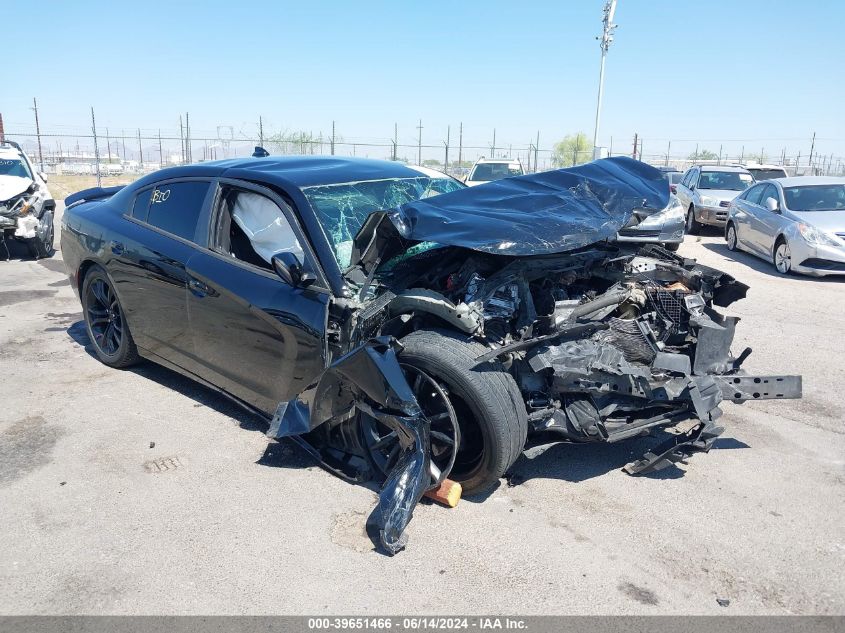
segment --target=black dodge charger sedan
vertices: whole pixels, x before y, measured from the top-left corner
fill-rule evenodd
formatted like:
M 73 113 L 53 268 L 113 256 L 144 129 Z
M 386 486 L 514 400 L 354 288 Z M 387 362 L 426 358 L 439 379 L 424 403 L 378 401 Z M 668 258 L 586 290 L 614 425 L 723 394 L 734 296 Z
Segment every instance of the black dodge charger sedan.
M 574 168 L 505 179 L 469 189 L 444 174 L 393 162 L 333 157 L 273 157 L 263 156 L 163 169 L 122 188 L 88 190 L 69 196 L 62 224 L 62 251 L 97 357 L 111 367 L 127 367 L 143 358 L 165 365 L 221 392 L 268 419 L 271 438 L 292 437 L 330 471 L 353 481 L 378 480 L 381 543 L 390 554 L 405 546 L 405 529 L 422 494 L 450 478 L 469 495 L 494 487 L 530 441 L 613 442 L 655 431 L 664 439 L 626 469 L 631 475 L 664 468 L 695 452 L 706 452 L 719 434 L 720 401 L 800 397 L 800 376 L 747 376 L 740 367 L 751 352 L 730 353 L 737 318 L 721 315 L 714 309 L 744 297 L 747 287 L 727 275 L 655 246 L 618 245 L 612 239 L 638 210 L 665 208 L 669 191 L 659 171 L 627 158 L 605 159 Z

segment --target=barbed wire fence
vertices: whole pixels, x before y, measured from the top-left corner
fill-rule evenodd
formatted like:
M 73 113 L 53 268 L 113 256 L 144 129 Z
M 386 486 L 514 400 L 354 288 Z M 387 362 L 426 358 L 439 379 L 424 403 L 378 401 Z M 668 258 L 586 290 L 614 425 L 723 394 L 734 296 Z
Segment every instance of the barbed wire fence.
M 393 125 L 392 136 L 377 138 L 352 137 L 342 134 L 333 120 L 330 132 L 310 132 L 266 129 L 262 116 L 253 124 L 216 126 L 215 130 L 191 128 L 189 112 L 179 116 L 179 130 L 98 126 L 93 107 L 90 125 L 41 125 L 37 113 L 37 104 L 34 99 L 35 129 L 21 125 L 4 131 L 0 120 L 0 134 L 18 142 L 45 173 L 112 175 L 145 173 L 168 166 L 250 156 L 256 146 L 264 147 L 272 154 L 357 156 L 398 161 L 431 167 L 458 177 L 466 175 L 472 164 L 481 157 L 517 159 L 529 173 L 582 163 L 593 159 L 594 151 L 581 143 L 564 149 L 551 143 L 542 148 L 540 131 L 526 143 L 498 142 L 495 127 L 486 143 L 466 142 L 464 123 L 447 127 L 441 140 L 423 139 L 423 120 L 413 127 L 417 138 L 400 137 L 398 124 Z M 643 151 L 647 141 L 636 133 L 621 143 L 612 139 L 601 155 L 627 155 L 657 166 L 671 167 L 682 171 L 694 164 L 768 163 L 783 166 L 790 175 L 842 175 L 845 171 L 845 157 L 815 152 L 815 135 L 809 152 L 790 151 L 786 145 L 777 150 L 741 148 L 739 152 L 725 150 L 726 142 L 718 142 L 719 152 L 715 151 L 716 142 L 656 139 L 649 141 L 649 152 Z M 665 150 L 655 150 L 659 143 Z M 694 151 L 687 150 L 695 142 Z

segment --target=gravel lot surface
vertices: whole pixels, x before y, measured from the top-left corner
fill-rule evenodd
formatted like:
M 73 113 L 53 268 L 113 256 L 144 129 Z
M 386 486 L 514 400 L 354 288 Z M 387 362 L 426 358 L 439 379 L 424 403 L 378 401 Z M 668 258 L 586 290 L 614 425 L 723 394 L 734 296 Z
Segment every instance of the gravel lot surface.
M 517 485 L 503 484 L 485 499 L 464 499 L 456 509 L 420 504 L 411 523 L 409 548 L 392 559 L 374 552 L 364 526 L 377 498 L 374 490 L 345 483 L 314 466 L 295 445 L 267 441 L 264 424 L 214 393 L 152 363 L 122 372 L 104 367 L 90 354 L 79 305 L 65 274 L 60 252 L 50 260 L 32 261 L 17 247 L 10 262 L 0 262 L 0 369 L 4 391 L 0 421 L 0 614 L 516 613 L 521 614 L 845 614 L 845 361 L 845 285 L 842 281 L 778 276 L 771 265 L 745 254 L 730 254 L 716 233 L 687 240 L 680 253 L 721 268 L 751 286 L 748 298 L 729 309 L 741 318 L 735 348 L 754 347 L 745 369 L 759 373 L 803 373 L 804 400 L 724 405 L 726 431 L 709 455 L 695 455 L 688 464 L 647 477 L 629 477 L 619 469 L 654 443 L 653 437 L 607 446 L 550 445 L 533 449 L 514 466 Z

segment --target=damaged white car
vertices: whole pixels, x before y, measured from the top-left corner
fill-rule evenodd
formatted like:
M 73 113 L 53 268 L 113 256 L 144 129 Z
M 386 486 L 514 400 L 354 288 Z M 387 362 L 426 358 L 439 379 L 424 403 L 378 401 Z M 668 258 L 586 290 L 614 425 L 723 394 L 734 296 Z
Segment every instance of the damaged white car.
M 34 170 L 32 163 L 18 144 L 12 141 L 5 140 L 0 143 L 0 251 L 6 258 L 10 256 L 6 240 L 13 239 L 26 243 L 31 255 L 36 258 L 51 257 L 54 252 L 54 221 L 55 203 L 47 187 L 45 175 Z

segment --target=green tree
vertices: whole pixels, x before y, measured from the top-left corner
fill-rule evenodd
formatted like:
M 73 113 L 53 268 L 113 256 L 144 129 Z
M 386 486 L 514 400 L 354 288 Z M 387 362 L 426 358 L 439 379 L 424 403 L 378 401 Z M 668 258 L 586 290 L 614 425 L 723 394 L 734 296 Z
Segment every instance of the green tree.
M 298 131 L 286 131 L 271 135 L 265 138 L 265 145 L 269 146 L 273 151 L 273 153 L 288 154 L 310 154 L 319 153 L 321 143 L 325 145 L 326 141 L 321 138 L 317 138 L 312 132 Z M 341 137 L 336 137 L 335 142 L 337 144 L 342 142 Z
M 691 153 L 688 157 L 688 160 L 694 161 L 705 160 L 716 160 L 720 157 L 713 151 L 706 149 Z
M 552 159 L 555 166 L 560 167 L 568 167 L 591 161 L 593 152 L 587 134 L 582 132 L 572 135 L 568 135 L 554 146 Z

